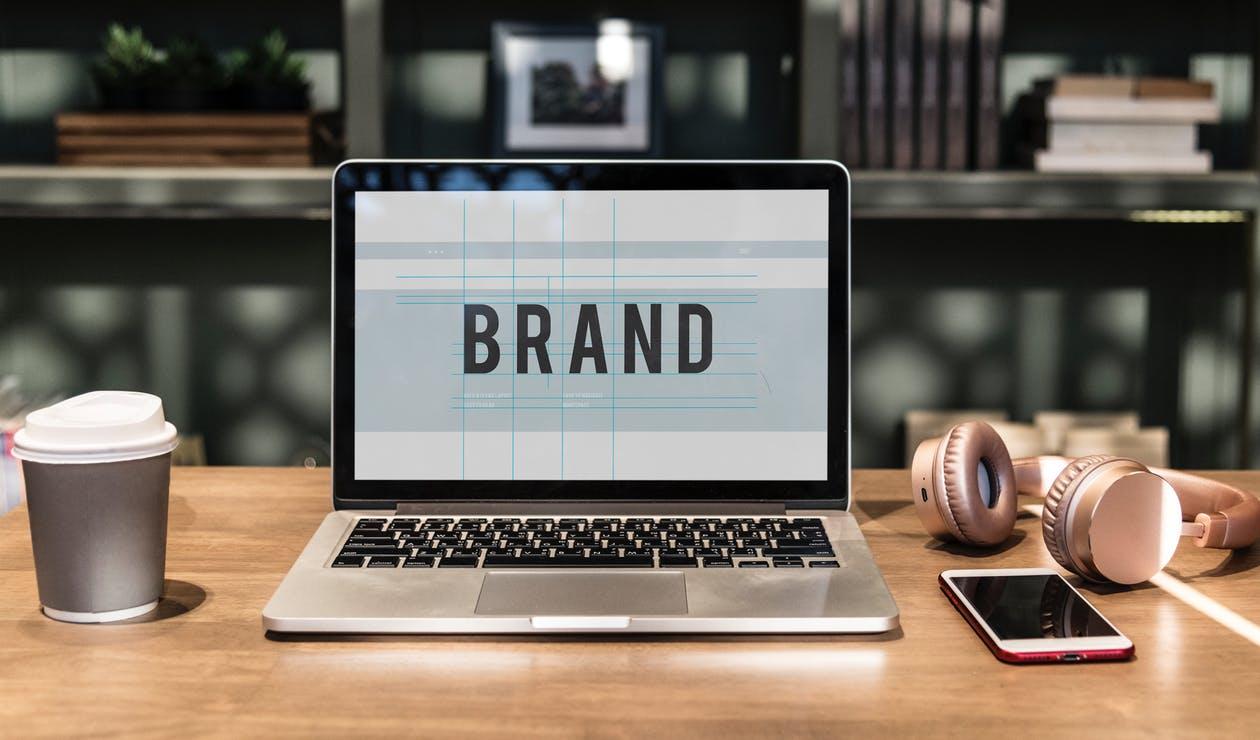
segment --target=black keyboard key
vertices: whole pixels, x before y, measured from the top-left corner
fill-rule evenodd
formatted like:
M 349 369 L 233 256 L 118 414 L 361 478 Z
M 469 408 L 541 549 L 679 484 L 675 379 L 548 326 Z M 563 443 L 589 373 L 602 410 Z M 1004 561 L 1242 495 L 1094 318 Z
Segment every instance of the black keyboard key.
M 755 548 L 749 547 L 736 547 L 729 549 L 729 556 L 734 557 L 756 557 L 757 555 Z
M 783 546 L 774 549 L 768 548 L 763 548 L 763 554 L 769 556 L 794 556 L 817 557 L 834 557 L 835 553 L 830 546 L 825 547 L 803 546 Z
M 403 568 L 429 568 L 433 567 L 435 560 L 433 557 L 418 557 L 407 558 L 403 563 Z
M 716 567 L 729 568 L 734 566 L 731 560 L 727 558 L 715 557 L 705 557 L 703 560 L 703 565 L 707 568 Z
M 340 555 L 332 562 L 332 567 L 337 568 L 360 568 L 364 563 L 366 557 L 360 556 L 354 556 Z
M 398 543 L 393 537 L 381 535 L 376 536 L 352 534 L 348 540 L 346 545 L 378 545 L 382 546 L 395 547 Z
M 703 548 L 694 550 L 697 557 L 710 558 L 724 558 L 723 554 L 720 549 L 712 548 Z
M 555 567 L 563 567 L 568 566 L 581 567 L 587 564 L 587 559 L 581 551 L 557 551 L 549 564 Z
M 478 561 L 478 556 L 475 554 L 454 554 L 442 558 L 439 562 L 439 567 L 455 567 L 476 568 Z
M 763 560 L 743 560 L 738 563 L 738 567 L 743 568 L 769 568 L 770 566 L 768 562 Z
M 407 556 L 411 554 L 409 549 L 403 549 L 395 547 L 377 546 L 357 546 L 347 545 L 341 550 L 340 555 L 363 556 L 398 557 Z
M 591 567 L 642 567 L 651 568 L 654 560 L 650 554 L 627 553 L 619 557 L 612 554 L 594 553 L 586 560 Z
M 510 553 L 490 553 L 485 556 L 482 566 L 486 568 L 499 567 L 544 567 L 548 565 L 550 560 L 549 556 L 545 554 L 533 554 L 527 553 L 517 556 Z
M 517 557 L 507 554 L 492 553 L 487 555 L 483 563 L 485 568 L 508 567 L 599 568 L 640 567 L 650 568 L 653 564 L 650 556 L 631 555 L 620 557 L 613 555 L 596 554 L 586 557 L 577 552 L 564 552 L 552 557 L 541 555 L 528 554 Z
M 776 557 L 772 559 L 774 567 L 779 568 L 803 568 L 804 566 L 803 561 L 798 557 Z
M 425 557 L 436 558 L 444 556 L 446 552 L 445 548 L 431 547 L 433 548 L 423 548 L 418 549 L 415 556 L 418 557 Z
M 456 522 L 454 529 L 457 531 L 466 531 L 479 532 L 482 528 L 483 524 L 480 522 L 468 520 L 463 520 L 457 523 Z
M 663 551 L 659 558 L 659 563 L 661 567 L 697 567 L 697 562 L 696 558 L 688 556 L 685 554 L 667 554 Z
M 374 555 L 369 559 L 367 568 L 396 568 L 402 561 L 404 557 L 385 557 Z
M 809 562 L 809 567 L 814 568 L 838 568 L 839 566 L 838 562 L 834 560 L 815 560 Z

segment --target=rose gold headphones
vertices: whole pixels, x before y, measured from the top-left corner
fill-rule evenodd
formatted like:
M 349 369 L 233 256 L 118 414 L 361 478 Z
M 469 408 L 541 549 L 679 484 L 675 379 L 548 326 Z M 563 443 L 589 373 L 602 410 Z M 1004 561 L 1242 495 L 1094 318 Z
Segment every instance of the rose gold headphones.
M 1172 470 L 1149 468 L 1131 459 L 1100 455 L 1079 458 L 1041 457 L 1012 460 L 1002 440 L 994 429 L 983 422 L 968 422 L 953 427 L 943 437 L 922 442 L 914 455 L 911 472 L 915 509 L 928 531 L 938 539 L 988 547 L 1005 542 L 1015 527 L 1017 493 L 1045 497 L 1042 518 L 1043 539 L 1050 554 L 1066 569 L 1092 581 L 1135 584 L 1153 577 L 1171 560 L 1180 536 L 1193 537 L 1196 546 L 1226 549 L 1245 547 L 1260 539 L 1260 499 L 1232 486 Z

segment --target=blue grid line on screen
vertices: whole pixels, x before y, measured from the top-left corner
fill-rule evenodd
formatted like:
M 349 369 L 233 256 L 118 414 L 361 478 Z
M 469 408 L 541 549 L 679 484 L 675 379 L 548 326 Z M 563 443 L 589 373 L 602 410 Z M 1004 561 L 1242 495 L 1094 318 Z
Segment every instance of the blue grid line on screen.
M 610 311 L 612 317 L 611 342 L 616 347 L 616 337 L 617 327 L 615 306 L 617 305 L 616 296 L 616 229 L 617 201 L 615 197 L 611 199 L 611 262 L 612 288 L 611 292 L 612 304 Z M 612 400 L 610 414 L 610 469 L 611 467 L 610 478 L 616 480 L 616 460 L 615 456 L 616 444 L 616 373 L 611 376 Z
M 617 276 L 622 279 L 643 278 L 647 279 L 674 278 L 684 279 L 725 278 L 735 278 L 754 279 L 760 276 L 754 273 L 702 274 L 655 273 L 646 274 L 624 274 Z M 530 274 L 510 275 L 481 274 L 469 276 L 476 279 L 502 279 L 506 280 L 525 279 L 542 279 L 548 277 L 548 274 Z M 457 273 L 453 275 L 396 275 L 395 279 L 447 279 L 463 277 Z M 610 274 L 570 274 L 568 278 L 581 279 L 604 279 L 614 277 Z
M 552 310 L 551 281 L 550 274 L 547 278 L 546 299 L 546 305 L 548 314 L 550 317 Z M 546 374 L 546 387 L 550 389 L 550 380 L 551 374 Z M 544 343 L 545 348 L 547 343 Z
M 511 224 L 512 254 L 512 281 L 511 285 L 512 295 L 512 305 L 516 305 L 516 200 L 512 199 Z M 511 479 L 515 479 L 516 468 L 515 463 L 515 444 L 516 440 L 515 421 L 515 411 L 516 373 L 513 373 L 511 378 L 512 388 L 511 440 Z M 517 338 L 516 321 L 512 320 L 512 327 L 513 343 Z
M 668 396 L 623 396 L 623 400 L 691 400 L 695 399 L 702 400 L 754 400 L 757 396 L 735 396 L 731 395 L 699 396 L 676 395 Z M 456 400 L 463 398 L 469 400 L 497 400 L 499 397 L 481 395 L 463 396 L 452 395 L 449 399 Z M 518 395 L 516 400 L 556 400 L 556 396 L 551 395 L 543 396 L 524 396 Z
M 566 236 L 565 213 L 565 199 L 561 197 L 560 202 L 561 211 L 560 222 L 561 231 L 560 248 L 561 253 L 560 264 L 560 292 L 562 297 L 566 295 L 565 272 L 565 254 Z M 562 400 L 560 406 L 560 479 L 564 480 L 565 462 L 565 452 L 564 405 Z M 567 375 L 563 352 L 564 343 L 561 343 L 561 349 L 559 354 L 561 375 L 560 382 L 561 399 L 565 396 L 565 375 Z M 561 337 L 565 336 L 565 310 L 562 305 L 560 313 L 561 321 Z
M 461 226 L 461 247 L 462 301 L 467 305 L 467 200 L 463 199 L 462 203 Z M 465 453 L 466 433 L 466 413 L 461 409 L 460 466 L 460 478 L 465 479 L 465 463 L 466 457 Z M 466 395 L 467 377 L 465 373 L 461 378 L 461 391 Z

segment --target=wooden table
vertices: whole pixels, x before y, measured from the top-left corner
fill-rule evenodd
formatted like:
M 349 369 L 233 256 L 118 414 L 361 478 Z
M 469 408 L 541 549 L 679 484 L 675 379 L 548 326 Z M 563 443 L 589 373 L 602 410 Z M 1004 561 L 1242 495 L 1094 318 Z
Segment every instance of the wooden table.
M 1177 734 L 1255 736 L 1260 720 L 1260 648 L 1154 585 L 1127 590 L 1092 589 L 1091 599 L 1136 643 L 1139 658 L 1125 664 L 1009 666 L 995 660 L 937 590 L 936 574 L 945 568 L 1050 565 L 1034 517 L 1022 516 L 1010 546 L 992 554 L 939 545 L 924 535 L 910 506 L 901 471 L 861 471 L 854 475 L 858 516 L 902 613 L 902 629 L 881 637 L 749 638 L 425 638 L 281 640 L 264 635 L 259 612 L 330 505 L 327 471 L 204 468 L 174 470 L 166 596 L 156 614 L 125 625 L 75 626 L 52 621 L 39 614 L 25 509 L 0 517 L 0 736 L 107 734 L 134 736 L 379 735 L 789 736 L 831 737 L 917 734 L 1049 736 Z M 1260 622 L 1260 547 L 1232 554 L 1182 546 L 1168 572 L 1248 620 Z M 1260 473 L 1228 473 L 1222 479 L 1260 489 Z

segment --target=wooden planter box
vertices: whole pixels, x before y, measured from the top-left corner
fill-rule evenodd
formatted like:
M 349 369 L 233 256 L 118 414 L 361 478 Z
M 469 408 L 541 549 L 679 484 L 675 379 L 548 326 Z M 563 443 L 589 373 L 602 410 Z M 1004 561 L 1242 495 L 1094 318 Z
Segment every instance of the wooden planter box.
M 180 113 L 113 112 L 59 113 L 56 118 L 58 163 L 64 165 L 133 166 L 310 166 L 337 158 L 330 114 L 309 112 L 277 113 L 250 112 Z

